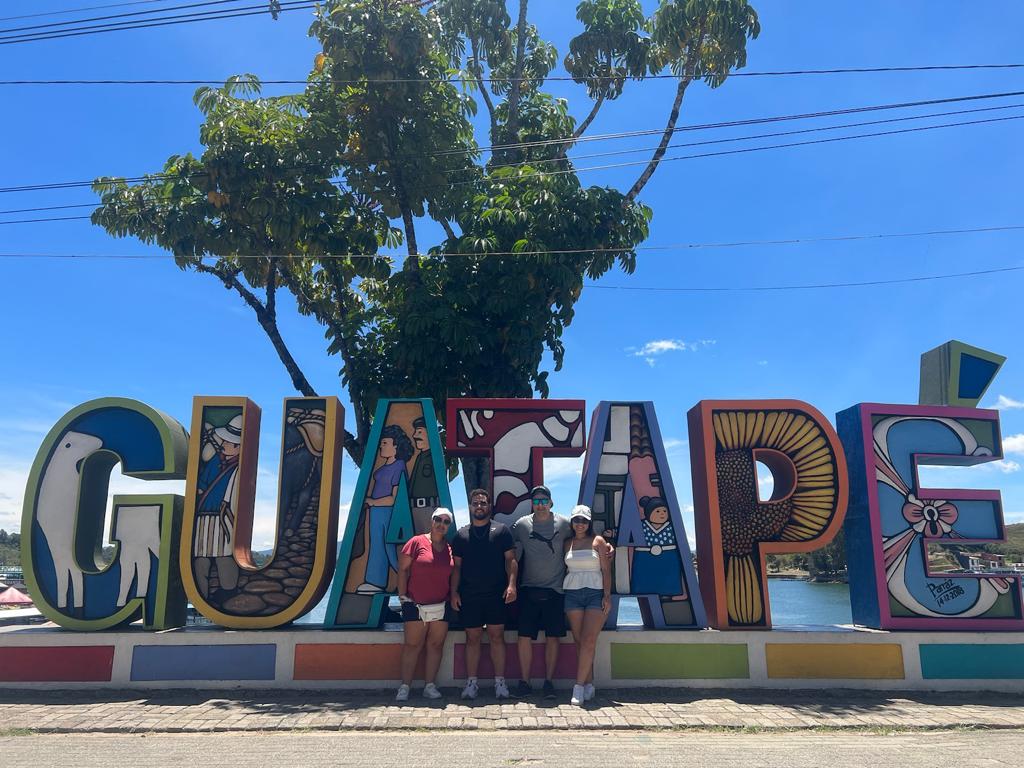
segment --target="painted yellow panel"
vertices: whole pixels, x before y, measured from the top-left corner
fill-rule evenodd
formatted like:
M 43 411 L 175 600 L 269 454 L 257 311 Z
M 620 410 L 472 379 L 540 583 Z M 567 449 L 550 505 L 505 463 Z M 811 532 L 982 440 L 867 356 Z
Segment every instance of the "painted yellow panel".
M 854 643 L 844 644 L 776 644 L 768 643 L 765 647 L 768 678 L 820 679 L 901 679 L 905 678 L 902 651 L 899 644 Z

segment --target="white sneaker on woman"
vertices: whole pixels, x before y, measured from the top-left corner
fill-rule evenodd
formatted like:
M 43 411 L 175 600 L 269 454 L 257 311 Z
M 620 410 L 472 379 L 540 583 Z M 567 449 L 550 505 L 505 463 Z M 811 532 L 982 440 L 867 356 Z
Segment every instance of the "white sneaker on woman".
M 584 685 L 584 701 L 590 701 L 594 698 L 595 694 L 595 688 L 592 683 L 588 683 Z
M 398 689 L 395 697 L 395 701 L 400 702 L 404 702 L 408 701 L 410 693 L 410 685 L 402 684 Z
M 502 678 L 495 678 L 495 699 L 508 699 L 510 695 L 506 681 Z
M 570 704 L 581 707 L 585 700 L 584 686 L 580 684 L 576 684 L 573 688 Z
M 436 700 L 442 698 L 442 694 L 434 683 L 427 683 L 423 690 L 423 697 Z
M 479 691 L 479 687 L 476 678 L 470 678 L 461 693 L 461 699 L 476 699 Z

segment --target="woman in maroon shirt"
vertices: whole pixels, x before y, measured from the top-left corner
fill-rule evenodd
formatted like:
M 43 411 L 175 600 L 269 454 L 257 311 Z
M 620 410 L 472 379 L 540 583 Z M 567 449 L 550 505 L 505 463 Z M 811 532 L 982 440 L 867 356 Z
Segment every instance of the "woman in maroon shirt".
M 424 645 L 426 645 L 425 684 L 423 695 L 432 700 L 442 696 L 435 683 L 450 619 L 449 594 L 453 566 L 452 551 L 446 536 L 452 523 L 452 513 L 447 508 L 438 508 L 433 513 L 430 533 L 415 536 L 406 543 L 399 555 L 398 590 L 404 624 L 404 643 L 401 662 L 402 683 L 396 695 L 396 701 L 407 701 L 416 665 Z

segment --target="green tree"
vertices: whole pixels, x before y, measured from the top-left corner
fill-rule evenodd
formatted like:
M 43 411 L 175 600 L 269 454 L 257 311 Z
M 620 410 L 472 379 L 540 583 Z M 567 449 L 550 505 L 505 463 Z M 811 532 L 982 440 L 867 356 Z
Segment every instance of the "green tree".
M 440 407 L 449 396 L 547 396 L 546 351 L 560 370 L 566 352 L 561 340 L 585 283 L 617 267 L 631 273 L 653 213 L 637 199 L 656 170 L 678 122 L 685 90 L 698 79 L 715 89 L 746 59 L 746 41 L 760 33 L 756 12 L 745 0 L 667 0 L 648 18 L 637 0 L 582 0 L 576 10 L 582 30 L 571 42 L 563 65 L 594 101 L 578 125 L 565 101 L 542 91 L 545 79 L 557 64 L 558 54 L 529 21 L 529 0 L 513 2 L 514 18 L 504 0 L 327 0 L 309 31 L 321 43 L 304 94 L 264 99 L 253 77 L 234 78 L 221 89 L 200 89 L 195 100 L 204 115 L 202 157 L 171 157 L 161 172 L 133 185 L 111 177 L 96 181 L 101 203 L 92 219 L 113 235 L 138 237 L 172 251 L 180 267 L 213 276 L 249 304 L 300 393 L 313 391 L 277 328 L 275 293 L 282 286 L 293 295 L 299 311 L 320 321 L 354 407 L 355 434 L 347 436 L 347 449 L 360 462 L 374 405 L 379 396 L 431 396 Z M 668 71 L 679 80 L 659 147 L 629 190 L 581 184 L 570 153 L 603 108 L 634 82 Z M 478 483 L 487 471 L 482 462 L 468 462 L 467 483 Z M 379 249 L 404 243 L 406 254 L 383 256 Z M 479 112 L 487 140 L 478 141 L 473 119 Z

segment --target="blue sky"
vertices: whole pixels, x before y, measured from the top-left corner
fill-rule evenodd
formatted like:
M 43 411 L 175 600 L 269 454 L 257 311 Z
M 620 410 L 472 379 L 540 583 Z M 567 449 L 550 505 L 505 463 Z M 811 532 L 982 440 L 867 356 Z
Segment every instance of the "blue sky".
M 601 398 L 654 400 L 682 502 L 690 502 L 685 412 L 701 398 L 798 398 L 830 415 L 857 402 L 915 402 L 920 353 L 953 337 L 1010 356 L 984 404 L 1002 402 L 1007 461 L 971 471 L 933 471 L 926 476 L 936 485 L 957 483 L 1001 488 L 1009 522 L 1024 520 L 1024 355 L 1018 355 L 1020 272 L 1002 275 L 860 288 L 708 294 L 586 289 L 566 338 L 567 366 L 552 378 L 552 396 L 585 398 L 590 410 Z M 170 261 L 34 259 L 3 259 L 0 306 L 5 322 L 0 374 L 0 527 L 17 531 L 28 466 L 47 429 L 71 406 L 96 396 L 136 397 L 188 423 L 193 394 L 248 395 L 265 409 L 255 546 L 272 543 L 281 400 L 293 393 L 287 376 L 246 306 L 210 279 L 178 271 Z M 1020 124 L 1011 122 L 663 164 L 641 198 L 655 210 L 649 246 L 1020 225 Z M 190 87 L 0 87 L 6 113 L 0 125 L 0 187 L 154 172 L 170 154 L 200 150 Z M 761 0 L 762 36 L 749 44 L 748 70 L 1016 62 L 1024 7 L 1007 1 L 987 4 L 907 2 L 809 3 Z M 635 276 L 610 273 L 603 286 L 762 286 L 882 280 L 1023 265 L 1020 231 L 933 237 L 708 249 L 642 251 Z M 0 47 L 2 78 L 221 78 L 246 71 L 268 78 L 304 78 L 315 50 L 304 11 L 272 20 L 260 17 Z M 731 79 L 717 91 L 694 85 L 684 103 L 682 122 L 692 124 L 1024 89 L 1024 70 Z M 85 221 L 0 226 L 0 254 L 137 254 L 149 251 L 134 240 L 114 240 Z M 621 101 L 606 106 L 590 134 L 661 128 L 675 87 L 667 80 L 629 86 Z M 283 334 L 318 392 L 344 396 L 317 325 L 290 312 L 287 303 L 281 308 Z M 534 19 L 563 56 L 577 27 L 571 2 L 534 2 Z M 0 195 L 0 210 L 91 202 L 90 192 L 75 190 Z M 580 461 L 559 459 L 546 466 L 558 507 L 564 512 L 576 499 Z M 84 2 L 7 0 L 6 16 L 75 7 Z M 628 188 L 640 168 L 587 172 L 586 182 Z M 559 82 L 550 91 L 569 98 L 579 118 L 591 107 L 582 88 Z M 577 154 L 650 146 L 651 138 L 589 144 Z M 695 138 L 721 138 L 762 132 L 752 128 L 703 133 Z M 343 501 L 354 489 L 357 471 L 345 463 Z M 466 506 L 460 481 L 452 486 L 457 508 Z

